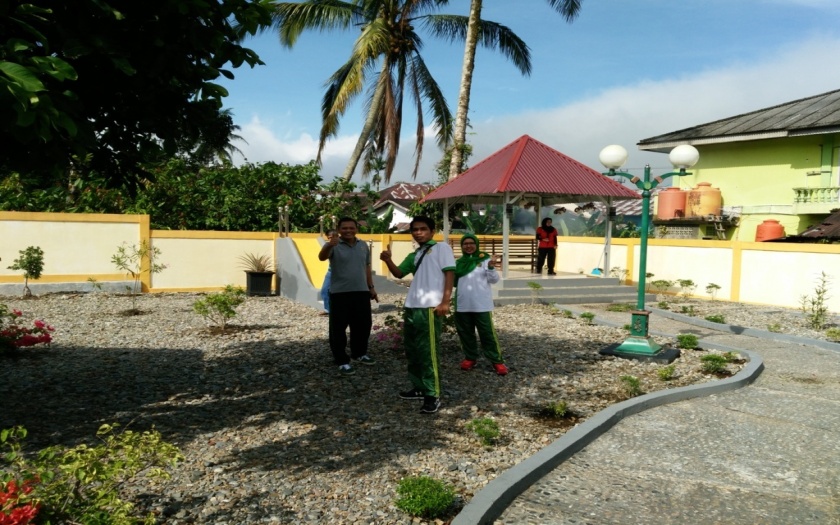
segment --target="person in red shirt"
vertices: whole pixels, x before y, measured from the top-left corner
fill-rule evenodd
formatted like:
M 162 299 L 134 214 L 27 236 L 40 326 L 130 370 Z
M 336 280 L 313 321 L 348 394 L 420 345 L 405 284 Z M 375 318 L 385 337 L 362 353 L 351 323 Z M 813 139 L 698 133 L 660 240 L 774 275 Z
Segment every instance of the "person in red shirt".
M 548 275 L 556 275 L 554 270 L 557 244 L 557 230 L 552 225 L 552 219 L 548 218 L 544 218 L 536 231 L 536 237 L 539 241 L 538 246 L 538 256 L 536 268 L 536 273 L 541 273 L 543 265 L 547 260 L 547 265 Z

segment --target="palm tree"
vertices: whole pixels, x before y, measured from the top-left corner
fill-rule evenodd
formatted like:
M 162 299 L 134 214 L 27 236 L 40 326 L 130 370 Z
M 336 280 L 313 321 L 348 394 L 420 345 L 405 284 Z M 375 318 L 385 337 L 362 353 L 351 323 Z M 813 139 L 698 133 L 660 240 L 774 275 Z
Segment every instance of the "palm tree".
M 275 3 L 274 26 L 279 32 L 281 43 L 291 48 L 304 30 L 346 29 L 352 26 L 360 26 L 360 34 L 355 43 L 349 59 L 330 77 L 322 103 L 322 121 L 318 157 L 319 162 L 327 140 L 338 133 L 339 121 L 350 103 L 369 83 L 366 104 L 367 114 L 357 144 L 344 172 L 345 180 L 351 179 L 363 154 L 369 159 L 379 156 L 385 160 L 384 180 L 388 183 L 393 172 L 398 152 L 404 98 L 413 98 L 417 118 L 414 177 L 417 173 L 422 154 L 424 134 L 423 101 L 428 103 L 437 131 L 437 144 L 444 149 L 452 140 L 452 116 L 443 94 L 420 55 L 423 43 L 415 28 L 420 26 L 436 37 L 452 40 L 465 38 L 468 18 L 463 16 L 434 14 L 435 10 L 447 4 L 449 0 L 309 0 L 304 2 Z M 504 28 L 510 37 L 498 41 L 499 48 L 506 54 L 528 51 L 524 43 Z M 480 21 L 482 31 L 494 33 L 500 30 L 492 22 Z M 374 70 L 378 70 L 375 80 L 367 78 Z M 369 164 L 364 162 L 363 169 L 367 172 Z
M 471 0 L 469 19 L 467 26 L 466 40 L 459 95 L 453 133 L 453 150 L 450 163 L 449 178 L 454 178 L 463 171 L 463 148 L 466 142 L 467 116 L 469 106 L 472 76 L 474 70 L 476 49 L 480 39 L 484 46 L 495 47 L 496 39 L 503 36 L 486 33 L 481 18 L 483 0 Z M 582 0 L 545 0 L 569 22 L 575 19 L 580 11 Z M 529 75 L 531 69 L 529 55 L 525 47 L 526 53 L 517 57 L 508 55 L 523 75 Z

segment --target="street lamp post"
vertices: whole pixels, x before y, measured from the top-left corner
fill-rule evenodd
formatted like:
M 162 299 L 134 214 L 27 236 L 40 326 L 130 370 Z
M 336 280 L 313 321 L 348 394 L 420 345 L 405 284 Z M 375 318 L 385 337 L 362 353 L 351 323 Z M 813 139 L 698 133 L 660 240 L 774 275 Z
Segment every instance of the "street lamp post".
M 636 311 L 631 312 L 631 335 L 622 343 L 606 347 L 600 352 L 625 357 L 672 361 L 678 353 L 663 351 L 662 347 L 653 341 L 649 335 L 649 311 L 645 311 L 645 299 L 648 233 L 650 218 L 650 192 L 666 179 L 675 176 L 691 175 L 685 170 L 695 165 L 699 158 L 697 149 L 689 145 L 681 145 L 674 148 L 669 155 L 669 160 L 678 171 L 673 171 L 651 179 L 651 170 L 649 165 L 645 166 L 643 179 L 624 172 L 618 171 L 627 159 L 628 153 L 622 146 L 612 145 L 604 148 L 599 155 L 599 160 L 609 171 L 603 175 L 626 177 L 642 191 L 642 206 L 639 273 Z

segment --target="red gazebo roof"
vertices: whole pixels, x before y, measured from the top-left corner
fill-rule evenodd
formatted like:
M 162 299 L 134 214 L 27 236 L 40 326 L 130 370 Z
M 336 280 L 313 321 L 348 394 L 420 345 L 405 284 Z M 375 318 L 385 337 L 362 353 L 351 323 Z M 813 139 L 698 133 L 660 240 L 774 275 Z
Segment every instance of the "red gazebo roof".
M 527 135 L 523 136 L 504 147 L 453 179 L 426 195 L 421 202 L 448 199 L 453 202 L 500 204 L 504 201 L 505 193 L 525 199 L 540 197 L 543 205 L 604 199 L 621 200 L 640 198 L 639 194 L 634 191 Z

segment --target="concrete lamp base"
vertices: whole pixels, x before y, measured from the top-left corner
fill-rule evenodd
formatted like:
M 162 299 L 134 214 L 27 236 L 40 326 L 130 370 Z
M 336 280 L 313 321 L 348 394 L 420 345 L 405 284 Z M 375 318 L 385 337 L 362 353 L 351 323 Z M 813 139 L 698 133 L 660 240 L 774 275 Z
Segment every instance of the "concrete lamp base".
M 634 340 L 632 345 L 628 345 L 629 339 L 623 343 L 616 343 L 603 348 L 598 353 L 602 355 L 610 355 L 621 358 L 638 360 L 644 362 L 651 362 L 663 364 L 670 364 L 680 356 L 680 350 L 668 347 L 661 347 L 650 341 L 648 342 L 655 346 L 656 350 L 649 352 L 643 351 L 651 348 L 650 346 L 641 349 L 641 353 L 637 347 L 641 342 L 635 340 L 636 338 L 629 338 Z

